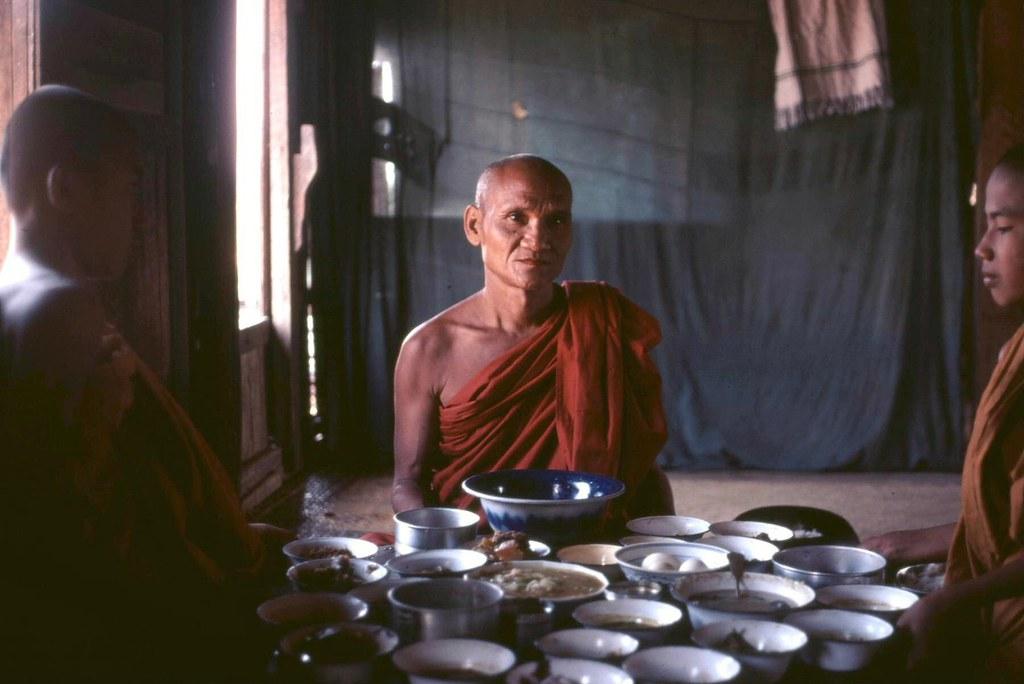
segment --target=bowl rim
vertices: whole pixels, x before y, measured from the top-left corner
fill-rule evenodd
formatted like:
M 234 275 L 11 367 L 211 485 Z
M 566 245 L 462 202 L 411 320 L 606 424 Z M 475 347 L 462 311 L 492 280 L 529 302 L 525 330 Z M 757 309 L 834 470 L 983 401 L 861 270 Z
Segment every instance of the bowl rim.
M 369 584 L 384 579 L 388 574 L 388 569 L 385 564 L 370 560 L 366 558 L 353 558 L 348 561 L 356 568 L 364 568 L 369 578 L 364 580 L 360 579 L 359 584 Z M 296 563 L 290 566 L 286 571 L 286 576 L 289 580 L 298 581 L 297 574 L 302 572 L 307 568 L 311 568 L 329 563 L 334 559 L 331 557 L 308 560 Z M 376 569 L 368 569 L 369 565 L 377 566 Z M 373 577 L 373 575 L 377 575 L 380 570 L 380 577 Z
M 493 605 L 497 607 L 504 598 L 504 592 L 501 587 L 493 583 L 471 578 L 444 577 L 440 578 L 418 578 L 418 581 L 400 584 L 390 588 L 387 593 L 387 599 L 390 604 L 400 608 L 412 611 L 419 611 L 428 610 L 434 612 L 451 612 L 468 610 L 463 607 L 438 608 L 415 605 L 395 597 L 396 593 L 410 584 L 425 582 L 443 582 L 447 584 L 455 582 L 460 583 L 472 583 L 473 586 L 486 585 L 485 590 L 492 593 L 496 590 L 497 594 L 492 603 L 475 607 L 474 610 L 479 610 Z
M 864 590 L 879 591 L 902 597 L 909 598 L 909 604 L 905 606 L 882 609 L 844 609 L 870 614 L 887 614 L 903 612 L 913 606 L 920 599 L 919 595 L 908 589 L 898 586 L 879 584 L 835 584 L 816 589 L 816 601 L 826 608 L 840 609 L 831 604 L 826 602 L 832 594 L 857 593 Z M 825 600 L 821 600 L 824 594 Z
M 792 541 L 795 537 L 795 533 L 791 528 L 775 523 L 761 521 L 747 520 L 722 520 L 710 523 L 710 529 L 711 533 L 721 536 L 747 536 L 733 533 L 724 533 L 716 532 L 715 528 L 722 529 L 723 527 L 752 525 L 765 527 L 765 534 L 769 534 L 770 539 L 761 541 L 766 541 L 775 545 Z M 769 532 L 773 530 L 778 531 L 783 535 L 778 538 L 772 538 Z M 747 538 L 758 539 L 755 536 Z
M 592 625 L 584 622 L 581 616 L 597 610 L 599 614 L 604 611 L 613 611 L 617 608 L 624 606 L 623 612 L 628 612 L 629 605 L 636 606 L 639 602 L 640 608 L 652 604 L 659 604 L 652 607 L 662 611 L 668 610 L 670 615 L 675 616 L 672 620 L 647 629 L 654 630 L 668 629 L 678 625 L 684 616 L 682 608 L 669 602 L 653 599 L 631 598 L 625 598 L 612 601 L 590 601 L 577 606 L 572 613 L 573 620 L 587 628 L 600 629 L 599 625 Z M 611 630 L 621 632 L 623 630 Z
M 661 551 L 659 547 L 672 547 L 695 548 L 727 556 L 727 551 L 719 547 L 715 547 L 693 542 L 679 541 L 681 542 L 648 542 L 624 546 L 616 553 L 616 559 L 620 566 L 626 567 L 646 573 L 663 574 L 670 574 L 684 576 L 720 571 L 728 566 L 728 561 L 726 556 L 724 565 L 714 568 L 709 568 L 703 571 L 654 571 L 642 568 L 642 559 L 651 553 L 658 552 L 670 553 L 667 551 Z M 632 554 L 639 550 L 643 550 L 648 552 L 638 557 L 641 561 L 640 563 L 620 558 L 620 554 L 627 553 Z
M 319 559 L 307 558 L 294 550 L 308 544 L 334 544 L 339 548 L 349 550 L 350 542 L 357 542 L 357 545 L 369 545 L 366 549 L 372 546 L 374 550 L 361 556 L 352 551 L 353 559 L 367 559 L 380 551 L 379 546 L 370 541 L 354 537 L 335 535 L 320 535 L 316 536 L 295 539 L 282 546 L 282 553 L 286 556 L 293 559 L 300 558 L 304 561 Z
M 885 570 L 887 563 L 886 559 L 877 553 L 861 547 L 838 545 L 804 545 L 781 550 L 772 559 L 773 566 L 791 572 L 813 577 L 862 577 L 874 575 Z M 805 554 L 812 549 L 841 549 L 845 551 L 851 551 L 882 562 L 877 569 L 854 572 L 843 572 L 808 570 L 796 567 L 779 560 L 780 555 L 784 557 Z
M 335 629 L 339 631 L 348 630 L 370 634 L 376 646 L 376 651 L 367 658 L 356 662 L 365 662 L 389 655 L 398 648 L 400 640 L 397 634 L 388 627 L 365 622 L 345 621 L 337 621 L 326 623 L 305 625 L 291 630 L 279 639 L 278 644 L 283 651 L 287 642 L 291 647 L 291 642 L 300 640 L 306 636 L 321 630 Z
M 430 506 L 425 506 L 418 508 L 410 509 L 397 513 L 393 514 L 392 519 L 395 524 L 404 526 L 411 529 L 420 530 L 459 530 L 467 527 L 471 527 L 475 528 L 480 523 L 481 519 L 480 515 L 467 509 L 452 507 Z M 458 515 L 473 516 L 474 521 L 461 524 L 443 526 L 435 525 L 425 525 L 404 520 L 402 516 L 419 512 L 426 510 L 436 510 L 456 512 Z
M 554 505 L 558 506 L 588 504 L 610 501 L 624 494 L 626 488 L 625 483 L 613 477 L 582 471 L 543 469 L 503 469 L 472 475 L 461 482 L 461 487 L 465 493 L 485 501 L 526 505 Z M 575 474 L 591 478 L 596 478 L 615 485 L 614 490 L 600 496 L 591 497 L 584 499 L 538 499 L 518 497 L 511 497 L 483 492 L 475 488 L 476 483 L 482 480 L 511 473 L 522 474 L 554 473 L 561 474 Z
M 729 654 L 741 661 L 744 655 L 756 657 L 791 657 L 805 647 L 810 641 L 809 635 L 803 630 L 796 626 L 781 621 L 767 620 L 761 620 L 750 618 L 727 618 L 707 623 L 691 632 L 691 640 L 700 647 L 721 650 L 711 643 L 703 643 L 703 638 L 707 633 L 726 629 L 733 630 L 738 626 L 743 627 L 749 626 L 758 628 L 781 629 L 785 631 L 790 631 L 803 640 L 798 645 L 790 649 L 781 651 L 762 651 L 746 654 Z
M 880 617 L 866 613 L 848 610 L 829 608 L 816 608 L 807 610 L 793 611 L 783 618 L 783 623 L 792 625 L 805 632 L 810 640 L 825 641 L 831 643 L 857 645 L 868 645 L 877 644 L 891 638 L 895 633 L 895 626 L 891 623 Z M 812 631 L 799 624 L 794 624 L 793 620 L 798 623 L 803 619 L 809 619 L 824 613 L 832 614 L 838 617 L 850 617 L 861 622 L 874 623 L 883 627 L 883 631 L 888 630 L 883 636 L 869 639 L 846 640 L 815 636 Z
M 749 572 L 744 575 L 745 580 L 764 581 L 789 587 L 794 593 L 799 595 L 798 604 L 786 612 L 804 610 L 814 602 L 816 597 L 816 590 L 804 582 L 792 578 L 765 572 Z M 727 571 L 696 573 L 689 573 L 677 579 L 670 587 L 670 593 L 676 600 L 688 604 L 691 594 L 685 593 L 680 589 L 680 585 L 689 583 L 710 582 L 722 582 L 727 588 L 735 586 L 733 576 Z M 741 614 L 745 611 L 723 611 L 719 609 L 714 609 L 720 612 Z M 707 590 L 703 587 L 697 587 L 696 590 Z
M 395 555 L 384 564 L 386 570 L 397 573 L 405 577 L 436 577 L 441 578 L 446 575 L 461 575 L 480 568 L 488 563 L 487 555 L 471 549 L 455 548 L 445 548 L 443 549 L 431 549 L 415 551 L 407 554 Z M 401 569 L 401 565 L 411 560 L 415 560 L 432 555 L 440 556 L 461 557 L 478 564 L 462 569 L 448 571 L 444 573 L 423 575 Z
M 361 620 L 369 614 L 369 607 L 368 603 L 359 598 L 338 592 L 292 592 L 270 598 L 260 604 L 256 610 L 257 615 L 261 621 L 268 625 L 279 626 L 296 625 L 296 629 L 302 622 L 272 620 L 267 617 L 266 612 L 279 606 L 294 602 L 313 604 L 324 601 L 335 606 L 344 605 L 355 610 L 354 614 L 347 620 L 336 620 L 332 622 L 355 622 Z
M 485 663 L 489 662 L 489 658 L 496 658 L 500 656 L 511 659 L 510 664 L 502 669 L 488 674 L 488 678 L 498 677 L 506 673 L 516 666 L 517 658 L 514 652 L 504 645 L 491 641 L 467 637 L 448 637 L 436 639 L 422 640 L 406 644 L 394 650 L 391 654 L 391 659 L 397 669 L 408 675 L 425 676 L 421 668 L 415 668 L 399 662 L 412 652 L 423 651 L 428 654 L 435 652 L 445 652 L 444 645 L 467 644 L 478 647 L 482 645 L 492 652 L 480 661 Z
M 592 660 L 595 656 L 573 655 L 565 655 L 546 650 L 541 644 L 553 641 L 557 635 L 569 633 L 582 635 L 583 634 L 597 638 L 603 638 L 609 641 L 616 641 L 625 646 L 627 651 L 623 656 L 617 652 L 604 655 L 600 658 L 625 658 L 639 650 L 640 643 L 636 638 L 623 632 L 594 627 L 579 626 L 581 627 L 572 627 L 551 631 L 535 640 L 534 644 L 538 650 L 549 657 L 566 658 L 579 658 Z
M 634 533 L 634 536 L 659 536 L 670 538 L 698 537 L 707 533 L 710 529 L 711 523 L 704 519 L 693 516 L 680 515 L 674 514 L 669 515 L 653 515 L 634 518 L 626 522 L 626 529 Z M 703 528 L 698 531 L 677 533 L 674 535 L 650 534 L 652 533 L 638 530 L 633 527 L 634 523 L 648 521 L 658 519 L 677 519 L 689 522 L 697 523 L 696 527 Z

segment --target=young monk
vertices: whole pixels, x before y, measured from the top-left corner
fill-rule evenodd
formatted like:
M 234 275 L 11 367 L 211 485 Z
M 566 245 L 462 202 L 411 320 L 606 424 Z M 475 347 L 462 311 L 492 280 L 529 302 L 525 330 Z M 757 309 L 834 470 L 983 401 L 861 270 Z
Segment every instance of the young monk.
M 946 586 L 922 599 L 904 614 L 899 624 L 913 637 L 909 665 L 928 671 L 935 681 L 1024 682 L 1024 326 L 1006 344 L 981 400 L 965 458 L 961 520 L 954 525 L 889 533 L 863 542 L 896 563 L 911 563 L 947 559 Z M 982 281 L 1000 307 L 1024 304 L 1024 146 L 1016 146 L 1005 155 L 989 177 L 985 195 L 987 229 L 974 252 L 981 262 Z
M 134 136 L 126 116 L 71 87 L 47 86 L 32 93 L 12 114 L 0 153 L 0 178 L 14 222 L 12 247 L 0 273 L 0 450 L 5 480 L 0 499 L 0 546 L 6 555 L 0 571 L 6 598 L 0 628 L 0 681 L 229 681 L 263 665 L 258 656 L 246 664 L 250 623 L 260 588 L 277 557 L 245 521 L 230 480 L 182 409 L 110 325 L 95 288 L 97 282 L 118 277 L 129 255 L 137 177 Z
M 555 283 L 572 243 L 572 187 L 564 173 L 548 161 L 532 155 L 517 155 L 491 163 L 479 177 L 474 203 L 465 208 L 464 229 L 467 240 L 480 250 L 484 268 L 483 289 L 415 328 L 404 342 L 395 369 L 395 470 L 392 503 L 396 513 L 434 501 L 465 508 L 473 501 L 459 489 L 463 479 L 475 473 L 511 468 L 546 468 L 586 471 L 614 476 L 627 483 L 626 495 L 614 504 L 620 517 L 674 512 L 671 491 L 655 460 L 667 437 L 659 374 L 648 354 L 661 338 L 658 322 L 615 289 L 602 283 Z

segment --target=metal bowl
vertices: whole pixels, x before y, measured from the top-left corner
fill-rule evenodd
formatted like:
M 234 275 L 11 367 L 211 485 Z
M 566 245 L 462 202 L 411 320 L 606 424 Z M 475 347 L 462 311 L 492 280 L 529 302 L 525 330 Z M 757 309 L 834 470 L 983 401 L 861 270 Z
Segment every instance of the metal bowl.
M 359 623 L 334 623 L 336 624 L 307 626 L 289 633 L 280 641 L 279 648 L 281 673 L 286 681 L 341 682 L 356 684 L 368 684 L 379 681 L 382 673 L 378 671 L 378 660 L 395 649 L 398 644 L 398 637 L 393 631 L 378 626 Z
M 945 574 L 945 563 L 931 563 L 917 564 L 904 567 L 897 572 L 895 577 L 896 585 L 920 596 L 926 595 L 941 588 L 944 584 Z
M 463 509 L 439 507 L 428 507 L 404 511 L 393 516 L 395 527 L 395 545 L 417 550 L 456 548 L 474 539 L 481 518 L 476 513 Z
M 481 567 L 487 563 L 487 556 L 480 552 L 464 549 L 436 549 L 416 552 L 407 555 L 397 556 L 388 561 L 387 568 L 404 577 L 452 577 L 461 575 Z
M 466 637 L 487 639 L 495 635 L 499 624 L 500 606 L 503 595 L 501 588 L 489 582 L 465 579 L 444 578 L 416 581 L 394 587 L 387 593 L 392 609 L 392 623 L 404 643 L 421 640 Z
M 886 561 L 883 556 L 863 548 L 844 546 L 818 545 L 796 547 L 781 551 L 773 557 L 773 566 L 775 574 L 804 582 L 815 588 L 839 584 L 883 584 Z

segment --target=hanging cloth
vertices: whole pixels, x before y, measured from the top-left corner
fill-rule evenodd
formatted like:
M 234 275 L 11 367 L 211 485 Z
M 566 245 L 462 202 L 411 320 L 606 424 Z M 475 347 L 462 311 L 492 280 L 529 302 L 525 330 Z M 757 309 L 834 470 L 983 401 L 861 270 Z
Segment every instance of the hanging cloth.
M 789 129 L 804 123 L 829 116 L 858 113 L 876 107 L 891 107 L 893 103 L 890 85 L 884 8 L 882 0 L 767 0 L 778 46 L 775 70 L 775 126 L 777 130 Z

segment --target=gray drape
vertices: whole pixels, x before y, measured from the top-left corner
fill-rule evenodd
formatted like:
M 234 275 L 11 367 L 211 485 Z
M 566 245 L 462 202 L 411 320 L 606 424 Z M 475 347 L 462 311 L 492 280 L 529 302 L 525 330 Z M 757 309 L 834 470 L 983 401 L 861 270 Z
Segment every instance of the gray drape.
M 380 0 L 377 4 L 378 52 L 398 60 L 400 106 L 435 130 L 442 147 L 432 182 L 404 181 L 396 219 L 376 218 L 363 275 L 372 294 L 356 335 L 367 352 L 364 384 L 347 396 L 364 396 L 378 456 L 385 459 L 391 444 L 391 372 L 397 345 L 414 325 L 481 287 L 480 258 L 462 237 L 461 216 L 480 170 L 493 159 L 515 152 L 535 152 L 559 164 L 575 185 L 575 244 L 564 275 L 568 279 L 601 279 L 617 286 L 660 319 L 665 338 L 656 355 L 662 374 L 671 437 L 661 457 L 665 465 L 690 468 L 853 469 L 957 468 L 962 453 L 961 347 L 971 146 L 969 108 L 972 2 L 892 1 L 888 7 L 896 108 L 822 121 L 784 134 L 773 131 L 772 104 L 774 41 L 766 8 L 760 0 L 717 1 L 531 0 Z M 373 455 L 350 454 L 368 465 Z

